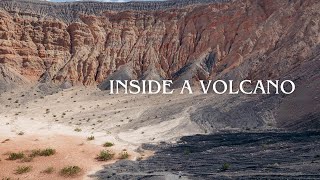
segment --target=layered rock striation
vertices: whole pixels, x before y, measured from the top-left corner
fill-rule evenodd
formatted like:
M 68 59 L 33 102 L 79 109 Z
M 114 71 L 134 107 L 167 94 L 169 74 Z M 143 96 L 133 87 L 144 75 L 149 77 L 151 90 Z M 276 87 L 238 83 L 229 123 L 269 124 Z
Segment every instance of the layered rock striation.
M 319 34 L 320 2 L 316 0 L 305 1 L 299 0 L 288 1 L 284 0 L 263 0 L 259 1 L 253 0 L 221 1 L 216 0 L 176 1 L 145 3 L 101 3 L 97 2 L 57 3 L 1 0 L 0 5 L 0 78 L 9 81 L 23 83 L 52 82 L 60 84 L 65 82 L 69 82 L 74 85 L 96 85 L 111 77 L 124 77 L 128 79 L 151 79 L 155 77 L 162 79 L 173 79 L 178 83 L 183 80 L 213 79 L 217 78 L 241 80 L 246 79 L 271 79 L 285 76 L 306 61 L 314 59 L 319 53 L 319 46 L 320 38 Z

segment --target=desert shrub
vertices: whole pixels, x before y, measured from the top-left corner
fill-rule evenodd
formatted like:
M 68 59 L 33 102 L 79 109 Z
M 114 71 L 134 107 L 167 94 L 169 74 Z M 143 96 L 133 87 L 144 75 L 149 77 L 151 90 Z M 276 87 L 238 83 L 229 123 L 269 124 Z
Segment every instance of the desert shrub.
M 32 166 L 17 166 L 19 167 L 15 170 L 15 174 L 22 174 L 30 172 L 32 170 Z
M 123 159 L 128 159 L 129 157 L 129 156 L 128 152 L 122 152 L 121 154 L 120 152 L 120 157 L 118 158 Z
M 221 168 L 221 171 L 225 171 L 229 169 L 230 168 L 230 164 L 226 163 L 224 163 Z
M 100 152 L 96 158 L 97 160 L 102 161 L 106 161 L 111 160 L 114 156 L 114 154 L 107 150 L 108 151 L 105 150 L 104 150 L 100 151 Z
M 41 150 L 39 155 L 42 156 L 50 156 L 55 154 L 56 152 L 56 150 L 51 148 L 46 148 L 48 149 Z
M 47 168 L 42 171 L 41 172 L 41 173 L 50 174 L 54 172 L 54 168 L 53 167 L 49 167 Z
M 95 137 L 93 136 L 91 136 L 86 138 L 88 139 L 86 140 L 90 141 L 95 139 Z
M 33 157 L 40 156 L 41 149 L 40 151 L 40 149 L 35 149 L 37 150 L 32 150 L 30 155 L 29 156 L 29 157 Z
M 77 175 L 81 172 L 81 168 L 77 166 L 66 166 L 68 167 L 64 167 L 62 170 L 61 168 L 60 175 L 68 177 L 72 176 L 76 176 Z
M 10 153 L 8 159 L 9 160 L 15 160 L 24 158 L 25 156 L 23 152 L 18 152 L 20 153 Z
M 50 156 L 55 154 L 56 152 L 56 150 L 51 148 L 46 148 L 48 149 L 39 150 L 41 149 L 33 150 L 32 151 L 30 155 L 30 157 L 43 156 Z
M 103 144 L 103 147 L 112 147 L 114 144 L 111 142 L 107 142 Z
M 3 177 L 2 180 L 13 180 L 9 177 Z
M 79 132 L 81 132 L 83 130 L 79 128 L 75 128 L 74 131 Z

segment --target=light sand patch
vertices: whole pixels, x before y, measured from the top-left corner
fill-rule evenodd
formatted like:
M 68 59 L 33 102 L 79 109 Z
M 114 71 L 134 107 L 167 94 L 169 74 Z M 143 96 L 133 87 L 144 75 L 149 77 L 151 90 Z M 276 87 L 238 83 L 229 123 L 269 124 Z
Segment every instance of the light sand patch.
M 177 140 L 173 138 L 172 137 L 173 132 L 177 137 L 181 137 L 186 135 L 190 135 L 190 133 L 202 133 L 197 129 L 194 127 L 198 127 L 185 116 L 181 116 L 181 117 L 176 119 L 165 121 L 155 125 L 153 125 L 142 127 L 136 130 L 131 130 L 126 132 L 122 132 L 118 134 L 119 141 L 120 140 L 130 142 L 134 142 L 138 144 L 145 143 L 151 143 L 156 142 L 165 141 L 169 139 L 173 140 Z

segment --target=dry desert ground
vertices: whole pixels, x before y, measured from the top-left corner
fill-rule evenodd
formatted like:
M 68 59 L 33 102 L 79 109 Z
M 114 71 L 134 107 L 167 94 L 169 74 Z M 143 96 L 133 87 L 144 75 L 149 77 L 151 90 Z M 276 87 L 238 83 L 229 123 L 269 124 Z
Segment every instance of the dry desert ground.
M 122 153 L 128 153 L 129 160 L 138 160 L 147 158 L 154 152 L 141 149 L 141 143 L 157 143 L 165 141 L 173 142 L 182 136 L 200 133 L 204 133 L 196 124 L 188 119 L 188 115 L 197 104 L 193 102 L 191 95 L 122 95 L 111 95 L 107 92 L 95 88 L 75 87 L 59 91 L 52 90 L 45 92 L 35 88 L 18 89 L 6 92 L 0 95 L 0 120 L 0 147 L 0 170 L 1 178 L 24 179 L 64 179 L 68 178 L 89 179 L 88 175 L 101 169 L 103 165 L 122 159 Z M 69 166 L 79 166 L 81 170 L 77 175 L 63 176 L 60 170 Z M 30 158 L 35 150 L 44 150 L 49 148 L 55 150 L 55 154 L 48 156 L 38 156 Z M 109 161 L 100 161 L 95 158 L 103 150 L 107 150 L 115 156 Z M 15 160 L 9 160 L 12 153 L 20 153 L 24 153 L 24 158 L 19 158 Z M 21 174 L 16 170 L 20 167 L 31 167 Z M 112 147 L 103 147 L 106 142 L 114 143 Z M 48 172 L 43 172 L 47 169 L 53 169 Z M 172 108 L 165 108 L 171 104 Z

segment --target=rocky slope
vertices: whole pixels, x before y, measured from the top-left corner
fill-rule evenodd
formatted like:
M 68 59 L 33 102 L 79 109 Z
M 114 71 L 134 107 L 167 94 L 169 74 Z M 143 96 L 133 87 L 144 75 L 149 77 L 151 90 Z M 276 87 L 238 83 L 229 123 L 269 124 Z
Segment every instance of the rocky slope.
M 305 61 L 311 59 L 319 53 L 319 12 L 320 4 L 317 0 L 303 1 L 286 1 L 282 0 L 270 1 L 239 0 L 234 2 L 198 1 L 178 1 L 138 4 L 132 3 L 126 4 L 94 3 L 69 3 L 55 4 L 43 2 L 13 1 L 2 0 L 0 15 L 0 62 L 2 76 L 13 81 L 28 83 L 43 82 L 52 80 L 57 83 L 68 81 L 74 84 L 97 85 L 117 70 L 127 69 L 124 73 L 129 71 L 130 78 L 145 78 L 156 75 L 163 78 L 184 79 L 231 78 L 238 80 L 246 78 L 253 79 L 276 78 L 284 75 Z M 147 11 L 137 7 L 146 7 Z
M 232 1 L 218 0 L 176 0 L 164 2 L 126 3 L 117 4 L 92 2 L 54 3 L 24 0 L 0 0 L 0 126 L 3 137 L 24 133 L 62 134 L 75 133 L 74 128 L 81 128 L 85 136 L 94 134 L 99 145 L 107 141 L 113 142 L 122 149 L 131 149 L 143 154 L 145 149 L 156 150 L 155 155 L 143 161 L 120 161 L 96 173 L 91 173 L 93 177 L 116 179 L 178 179 L 180 174 L 182 179 L 259 179 L 263 177 L 283 179 L 319 179 L 320 159 L 320 133 L 320 38 L 319 34 L 320 0 L 236 0 Z M 111 96 L 95 87 L 106 88 L 108 79 L 163 79 L 173 79 L 177 86 L 184 80 L 215 79 L 230 79 L 238 81 L 245 79 L 290 79 L 296 83 L 296 91 L 290 95 L 219 95 L 211 93 L 205 95 L 199 93 L 169 96 L 160 94 L 151 96 L 140 94 L 135 96 L 123 95 Z M 71 88 L 72 85 L 84 85 L 90 88 L 80 86 Z
M 279 127 L 295 129 L 319 129 L 320 110 L 319 86 L 320 72 L 320 38 L 319 34 L 320 2 L 316 0 L 303 1 L 299 0 L 288 1 L 252 0 L 222 1 L 211 0 L 199 1 L 174 1 L 151 3 L 127 3 L 123 4 L 97 3 L 54 3 L 27 1 L 15 1 L 1 0 L 0 8 L 0 92 L 18 86 L 41 84 L 55 84 L 67 87 L 74 85 L 98 86 L 106 89 L 105 79 L 173 79 L 176 84 L 180 84 L 184 79 L 194 80 L 205 79 L 232 79 L 238 81 L 245 79 L 290 79 L 296 82 L 297 90 L 292 96 L 278 96 L 250 98 L 255 100 L 246 101 L 233 98 L 220 104 L 215 101 L 205 104 L 189 117 L 206 130 L 210 131 L 228 126 L 235 127 L 249 127 L 264 126 L 271 121 Z M 229 107 L 228 111 L 223 107 Z

